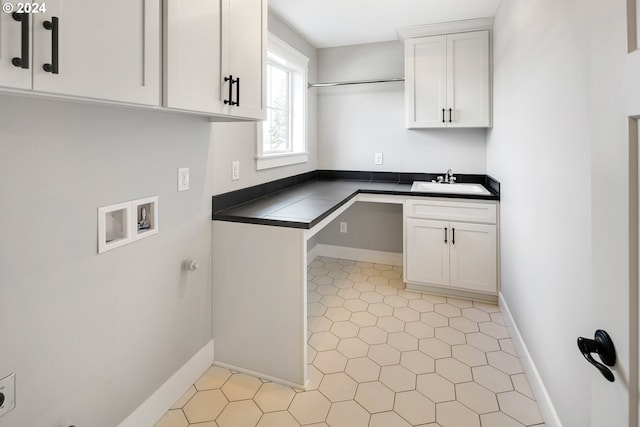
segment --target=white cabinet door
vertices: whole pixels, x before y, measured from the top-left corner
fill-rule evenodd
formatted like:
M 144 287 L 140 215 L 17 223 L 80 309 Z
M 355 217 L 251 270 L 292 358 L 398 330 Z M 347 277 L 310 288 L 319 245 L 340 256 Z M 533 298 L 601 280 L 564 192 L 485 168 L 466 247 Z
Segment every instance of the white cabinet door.
M 489 36 L 489 31 L 478 31 L 447 35 L 447 113 L 451 108 L 451 116 L 447 127 L 490 127 L 490 117 Z
M 232 101 L 238 105 L 225 104 L 225 112 L 232 116 L 262 120 L 267 117 L 264 108 L 266 84 L 267 4 L 266 0 L 222 0 L 222 61 L 221 96 L 222 100 Z M 230 87 L 230 81 L 223 80 L 231 76 L 234 80 L 240 79 Z
M 405 281 L 410 282 L 421 282 L 440 285 L 449 285 L 449 279 L 449 222 L 406 218 L 406 240 L 407 245 L 406 252 Z
M 464 223 L 450 222 L 451 236 L 449 249 L 450 263 L 450 285 L 455 287 L 493 293 L 497 292 L 497 249 L 496 226 L 492 225 Z
M 164 105 L 167 107 L 207 113 L 220 114 L 224 111 L 220 91 L 221 26 L 220 0 L 165 0 L 164 53 Z
M 446 127 L 446 97 L 447 63 L 446 59 L 447 49 L 446 36 L 433 36 L 406 40 L 405 49 L 405 73 L 406 77 L 405 86 L 405 113 L 406 127 L 411 128 L 436 127 Z
M 41 92 L 150 105 L 160 105 L 160 0 L 121 0 L 99 1 L 73 0 L 47 0 L 47 14 L 33 14 L 33 89 Z M 56 31 L 44 28 L 45 21 L 54 23 L 57 17 L 58 54 L 54 56 Z M 43 69 L 44 64 L 58 65 L 58 73 L 47 72 Z
M 22 34 L 22 20 L 16 22 L 11 13 L 6 13 L 0 12 L 0 86 L 22 89 L 31 89 L 32 64 L 31 57 L 32 52 L 31 43 L 31 27 L 33 20 L 29 14 L 23 14 L 27 19 L 28 31 L 24 40 Z M 13 64 L 13 58 L 22 58 L 22 54 L 23 42 L 27 50 L 27 69 Z
M 472 127 L 491 127 L 490 68 L 489 30 L 464 33 L 412 38 L 405 42 L 405 123 L 408 128 Z

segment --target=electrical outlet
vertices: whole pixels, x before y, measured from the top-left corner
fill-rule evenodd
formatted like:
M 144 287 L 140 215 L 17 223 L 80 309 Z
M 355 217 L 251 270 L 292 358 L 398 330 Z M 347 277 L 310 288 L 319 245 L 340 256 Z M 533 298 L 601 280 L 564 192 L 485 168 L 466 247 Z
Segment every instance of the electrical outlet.
M 383 163 L 383 153 L 379 152 L 376 152 L 374 156 L 374 164 L 377 165 L 382 165 Z
M 340 222 L 340 233 L 347 233 L 347 222 Z
M 240 178 L 240 162 L 238 161 L 233 161 L 232 164 L 232 180 L 239 180 Z
M 2 416 L 8 412 L 14 409 L 16 405 L 15 392 L 15 373 L 13 373 L 8 376 L 0 380 L 0 416 Z
M 189 190 L 189 168 L 179 168 L 178 171 L 178 191 L 182 191 Z

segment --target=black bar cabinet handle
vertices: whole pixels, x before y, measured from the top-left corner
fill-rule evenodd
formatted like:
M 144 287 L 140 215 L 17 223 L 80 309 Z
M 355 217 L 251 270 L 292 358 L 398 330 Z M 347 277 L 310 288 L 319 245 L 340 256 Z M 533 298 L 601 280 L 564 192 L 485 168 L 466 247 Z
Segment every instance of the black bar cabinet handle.
M 236 88 L 236 100 L 234 104 L 231 105 L 241 106 L 240 105 L 240 79 L 238 76 L 235 80 Z
M 232 75 L 228 75 L 230 76 L 225 76 L 224 79 L 225 82 L 229 82 L 228 93 L 228 99 L 225 99 L 224 102 L 225 105 L 233 105 L 232 96 L 232 88 L 234 80 Z
M 445 123 L 445 110 L 443 107 L 442 112 L 442 122 Z
M 448 239 L 448 229 L 446 226 L 444 229 L 444 243 L 447 243 Z
M 455 245 L 455 228 L 452 228 L 452 244 Z
M 449 121 L 451 124 L 452 120 L 452 110 L 453 109 L 449 108 Z
M 25 13 L 20 13 L 14 12 L 12 16 L 14 20 L 21 22 L 21 57 L 14 57 L 12 60 L 12 64 L 16 67 L 27 69 L 29 68 L 29 15 Z
M 58 74 L 59 68 L 59 44 L 58 46 L 59 38 L 59 21 L 58 17 L 52 17 L 51 21 L 43 21 L 43 27 L 48 30 L 52 30 L 52 62 L 44 64 L 43 67 L 44 71 L 49 72 L 53 74 Z

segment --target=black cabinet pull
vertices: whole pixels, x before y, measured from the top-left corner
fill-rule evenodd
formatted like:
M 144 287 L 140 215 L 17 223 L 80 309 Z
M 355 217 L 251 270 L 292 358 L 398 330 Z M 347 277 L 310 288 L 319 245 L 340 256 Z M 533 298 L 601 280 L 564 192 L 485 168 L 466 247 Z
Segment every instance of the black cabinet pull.
M 230 76 L 225 76 L 224 79 L 225 82 L 229 82 L 228 93 L 228 99 L 225 99 L 224 102 L 225 105 L 233 105 L 232 99 L 232 95 L 233 77 L 232 75 L 228 75 Z
M 240 106 L 240 101 L 239 103 L 240 97 L 240 79 L 238 76 L 235 80 L 236 88 L 236 99 L 235 104 L 236 106 Z
M 455 228 L 452 228 L 452 244 L 455 245 Z
M 15 21 L 21 22 L 21 57 L 14 57 L 12 60 L 12 64 L 16 67 L 27 69 L 29 68 L 29 43 L 30 45 L 29 36 L 29 15 L 25 13 L 19 13 L 15 12 L 11 15 Z
M 613 373 L 605 365 L 612 367 L 616 362 L 616 351 L 610 336 L 603 330 L 596 330 L 594 339 L 589 339 L 581 337 L 578 337 L 577 342 L 578 347 L 585 359 L 600 371 L 603 376 L 610 382 L 614 382 L 615 380 Z M 600 357 L 603 363 L 597 362 L 590 353 L 597 353 Z
M 444 229 L 444 243 L 447 243 L 448 241 L 448 229 L 446 226 Z
M 59 38 L 59 21 L 58 17 L 52 17 L 51 21 L 43 21 L 43 27 L 48 30 L 52 31 L 52 62 L 44 64 L 43 67 L 44 71 L 49 72 L 53 74 L 58 74 L 59 68 L 59 44 L 58 46 Z
M 443 107 L 442 112 L 442 122 L 445 123 L 445 110 Z
M 452 121 L 452 110 L 453 109 L 449 108 L 449 123 L 453 122 Z

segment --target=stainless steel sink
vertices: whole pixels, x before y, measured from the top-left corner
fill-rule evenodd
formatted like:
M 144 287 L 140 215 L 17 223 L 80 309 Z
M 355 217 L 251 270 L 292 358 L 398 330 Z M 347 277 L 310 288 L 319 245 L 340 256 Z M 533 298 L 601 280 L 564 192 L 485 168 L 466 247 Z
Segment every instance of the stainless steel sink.
M 443 183 L 414 181 L 410 191 L 415 192 L 441 193 L 452 194 L 464 194 L 487 195 L 492 195 L 485 187 L 480 184 L 472 183 L 455 183 L 453 184 Z

